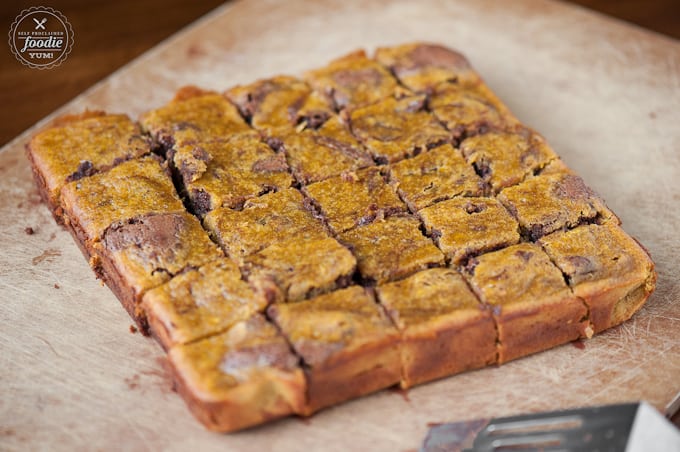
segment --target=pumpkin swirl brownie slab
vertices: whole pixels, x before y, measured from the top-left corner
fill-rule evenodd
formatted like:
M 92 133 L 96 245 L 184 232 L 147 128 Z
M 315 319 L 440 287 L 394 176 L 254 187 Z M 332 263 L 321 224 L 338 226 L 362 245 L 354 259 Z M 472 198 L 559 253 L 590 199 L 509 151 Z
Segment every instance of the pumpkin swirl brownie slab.
M 68 118 L 34 137 L 27 149 L 39 188 L 58 221 L 63 219 L 92 265 L 143 328 L 149 321 L 151 332 L 166 350 L 178 389 L 193 412 L 210 430 L 235 431 L 291 414 L 307 415 L 328 406 L 396 384 L 406 387 L 494 363 L 504 363 L 617 325 L 634 315 L 655 288 L 656 272 L 645 250 L 622 230 L 618 219 L 586 184 L 568 169 L 540 135 L 521 124 L 485 84 L 461 54 L 436 44 L 416 43 L 377 50 L 373 59 L 359 50 L 299 77 L 279 76 L 228 89 L 222 94 L 185 86 L 169 104 L 141 115 L 139 127 L 125 116 L 90 113 Z

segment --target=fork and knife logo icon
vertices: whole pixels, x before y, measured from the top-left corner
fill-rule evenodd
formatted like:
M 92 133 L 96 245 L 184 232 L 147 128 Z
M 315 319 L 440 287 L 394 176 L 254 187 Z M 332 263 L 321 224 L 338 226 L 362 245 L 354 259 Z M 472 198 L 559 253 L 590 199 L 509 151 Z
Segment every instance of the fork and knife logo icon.
M 40 29 L 45 30 L 45 25 L 44 27 L 45 22 L 46 24 L 47 18 L 43 18 L 40 20 L 36 19 L 38 18 L 33 18 L 33 21 L 36 23 L 35 30 L 39 30 Z

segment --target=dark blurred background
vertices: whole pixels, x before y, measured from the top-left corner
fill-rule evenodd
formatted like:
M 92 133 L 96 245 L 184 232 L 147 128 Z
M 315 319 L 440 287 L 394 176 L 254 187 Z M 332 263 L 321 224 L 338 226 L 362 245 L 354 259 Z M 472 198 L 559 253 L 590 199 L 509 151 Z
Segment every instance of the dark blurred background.
M 95 83 L 180 29 L 221 4 L 221 0 L 111 0 L 107 1 L 61 0 L 54 2 L 10 1 L 3 2 L 0 8 L 1 30 L 4 36 L 14 19 L 23 9 L 39 5 L 52 6 L 66 15 L 76 31 L 75 45 L 66 62 L 59 67 L 46 71 L 30 69 L 17 62 L 7 48 L 0 52 L 0 106 L 0 146 L 4 144 L 48 114 Z M 575 0 L 571 2 L 675 38 L 680 40 L 680 2 L 676 0 Z

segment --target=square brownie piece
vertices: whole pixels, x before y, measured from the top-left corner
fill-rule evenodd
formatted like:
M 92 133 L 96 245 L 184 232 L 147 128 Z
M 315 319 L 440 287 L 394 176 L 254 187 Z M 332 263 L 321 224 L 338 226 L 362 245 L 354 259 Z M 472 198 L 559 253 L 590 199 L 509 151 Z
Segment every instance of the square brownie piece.
M 251 285 L 271 303 L 298 301 L 348 285 L 356 266 L 356 260 L 349 250 L 332 238 L 316 238 L 308 239 L 295 236 L 273 244 L 261 251 L 245 258 L 243 269 Z
M 461 143 L 460 148 L 464 156 L 475 168 L 484 181 L 490 184 L 495 193 L 507 187 L 517 184 L 547 165 L 550 161 L 558 158 L 542 137 L 536 133 L 524 127 L 518 127 L 508 131 L 495 131 L 467 138 Z
M 386 183 L 378 167 L 370 167 L 354 172 L 344 173 L 340 176 L 330 178 L 304 187 L 303 191 L 313 200 L 332 229 L 337 233 L 344 232 L 357 226 L 366 224 L 389 215 L 406 211 L 407 207 L 399 198 L 392 187 Z
M 393 97 L 387 98 L 370 105 L 354 110 L 351 114 L 351 120 L 352 132 L 364 145 L 378 163 L 391 163 L 445 143 L 450 141 L 451 135 L 437 120 L 432 114 L 424 110 L 425 95 L 406 97 L 399 99 Z
M 50 209 L 57 222 L 62 224 L 62 208 L 59 202 L 60 189 L 68 183 L 109 169 L 125 161 L 142 156 L 151 152 L 150 140 L 142 134 L 140 128 L 125 115 L 86 111 L 84 114 L 64 116 L 59 118 L 48 128 L 35 135 L 26 146 L 27 153 L 41 197 Z
M 294 183 L 283 154 L 276 153 L 260 140 L 258 133 L 228 135 L 223 138 L 177 145 L 172 157 L 173 165 L 180 176 L 194 212 L 200 216 L 216 208 L 223 207 L 240 209 L 246 200 L 266 193 L 290 187 Z
M 146 314 L 150 330 L 164 348 L 168 349 L 175 345 L 191 342 L 223 332 L 238 322 L 248 319 L 258 312 L 263 312 L 267 305 L 266 300 L 254 293 L 251 287 L 242 278 L 238 266 L 230 259 L 219 259 L 195 269 L 179 274 L 166 283 L 145 293 L 142 300 L 142 307 Z
M 400 349 L 402 368 L 401 388 L 405 388 L 467 370 L 483 367 L 496 362 L 495 327 L 490 310 L 481 304 L 458 272 L 447 268 L 434 268 L 419 272 L 403 280 L 378 286 L 376 290 L 378 298 L 401 333 Z
M 411 43 L 392 47 L 377 48 L 375 56 L 376 60 L 381 64 L 389 68 L 396 76 L 403 85 L 416 92 L 430 92 L 436 86 L 444 82 L 450 82 L 465 85 L 478 83 L 481 79 L 471 67 L 467 59 L 461 54 L 453 50 L 440 45 L 427 43 Z
M 236 133 L 242 133 L 251 130 L 239 113 L 237 108 L 233 105 L 223 96 L 217 93 L 203 90 L 193 86 L 187 86 L 180 89 L 176 94 L 173 100 L 163 107 L 146 112 L 140 116 L 140 122 L 144 130 L 150 133 L 153 138 L 161 145 L 164 151 L 169 151 L 175 143 L 180 144 L 187 141 L 194 141 L 226 136 Z
M 339 240 L 350 247 L 357 259 L 358 268 L 362 277 L 366 282 L 379 284 L 404 277 L 423 269 L 444 264 L 444 257 L 431 240 L 424 236 L 420 229 L 420 223 L 416 218 L 409 216 L 394 216 L 365 225 L 339 235 Z
M 547 234 L 563 228 L 572 228 L 583 222 L 614 219 L 618 221 L 608 209 L 604 203 L 584 182 L 581 178 L 573 174 L 563 173 L 542 174 L 529 179 L 518 185 L 505 189 L 498 195 L 498 199 L 513 213 L 518 220 L 524 235 L 534 241 Z
M 572 230 L 553 233 L 542 238 L 539 242 L 551 258 L 564 274 L 575 295 L 582 298 L 589 307 L 590 313 L 590 320 L 596 333 L 626 321 L 640 308 L 655 288 L 656 276 L 654 265 L 645 249 L 634 239 L 629 236 L 615 223 L 609 222 L 602 225 L 592 224 L 580 226 Z
M 480 196 L 484 194 L 485 185 L 458 151 L 448 143 L 414 157 L 389 166 L 389 175 L 390 183 L 395 186 L 400 196 L 406 203 L 412 212 L 416 211 L 440 201 L 459 196 Z
M 304 78 L 314 89 L 325 95 L 330 99 L 337 110 L 346 108 L 350 109 L 369 104 L 393 95 L 401 90 L 395 78 L 390 74 L 388 70 L 373 60 L 367 57 L 363 49 L 334 60 L 324 67 L 307 72 Z
M 305 185 L 339 175 L 344 172 L 349 172 L 373 165 L 373 160 L 349 131 L 346 121 L 340 116 L 333 116 L 317 130 L 307 129 L 282 137 L 280 150 L 284 151 L 289 165 L 297 181 L 301 184 Z
M 195 416 L 210 430 L 224 432 L 236 431 L 291 414 L 302 412 L 304 407 L 306 386 L 304 374 L 299 365 L 299 360 L 290 350 L 288 344 L 273 325 L 269 324 L 262 316 L 257 315 L 248 320 L 237 323 L 224 333 L 191 343 L 172 347 L 168 354 L 169 364 L 179 393 Z
M 68 225 L 85 254 L 89 257 L 91 245 L 101 239 L 105 231 L 113 224 L 143 215 L 169 213 L 184 213 L 185 209 L 173 185 L 165 165 L 159 162 L 158 157 L 151 156 L 125 162 L 113 168 L 109 171 L 68 183 L 61 190 L 60 200 Z
M 357 285 L 298 303 L 270 305 L 268 315 L 275 322 L 294 350 L 302 359 L 307 381 L 307 398 L 303 414 L 309 415 L 323 408 L 394 385 L 400 381 L 399 334 L 368 290 Z
M 565 282 L 561 272 L 551 261 L 547 254 L 537 244 L 523 243 L 486 254 L 474 259 L 467 268 L 471 275 L 469 279 L 472 287 L 483 302 L 492 306 L 498 332 L 499 364 L 540 351 L 583 337 L 589 337 L 593 334 L 588 319 L 588 309 L 581 299 L 574 295 Z
M 281 75 L 274 77 L 260 80 L 245 86 L 239 85 L 228 90 L 225 94 L 233 103 L 237 105 L 241 113 L 255 129 L 263 132 L 269 136 L 276 136 L 282 133 L 290 132 L 301 126 L 316 128 L 322 125 L 334 112 L 332 105 L 326 97 L 312 90 L 308 84 L 301 80 L 291 76 Z
M 419 211 L 419 215 L 424 223 L 427 234 L 432 237 L 453 265 L 462 265 L 469 257 L 517 243 L 520 239 L 518 224 L 500 202 L 493 198 L 456 198 L 438 203 Z
M 148 290 L 169 281 L 172 277 L 187 269 L 196 268 L 213 260 L 223 257 L 221 250 L 212 242 L 195 217 L 185 212 L 173 213 L 150 213 L 115 222 L 106 229 L 101 240 L 93 245 L 95 254 L 96 270 L 116 295 L 130 314 L 145 329 L 144 313 L 140 305 L 143 294 Z
M 302 194 L 294 188 L 284 190 L 248 200 L 240 211 L 224 208 L 219 208 L 212 211 L 205 216 L 203 224 L 228 255 L 238 260 L 257 252 L 271 245 L 291 237 L 322 238 L 328 235 L 321 220 L 315 217 Z
M 501 130 L 519 124 L 518 120 L 512 115 L 507 107 L 482 83 L 474 85 L 463 86 L 456 84 L 445 83 L 438 86 L 429 97 L 428 104 L 430 109 L 436 118 L 452 133 L 454 140 L 458 141 L 471 136 L 485 133 L 491 130 Z

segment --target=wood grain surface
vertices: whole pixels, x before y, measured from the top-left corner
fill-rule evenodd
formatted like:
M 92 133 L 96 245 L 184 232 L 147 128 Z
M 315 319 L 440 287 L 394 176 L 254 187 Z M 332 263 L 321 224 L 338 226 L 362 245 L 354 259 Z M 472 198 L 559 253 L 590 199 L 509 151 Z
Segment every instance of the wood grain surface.
M 625 229 L 648 247 L 660 272 L 657 291 L 633 319 L 588 341 L 581 348 L 570 344 L 501 366 L 455 376 L 401 393 L 387 390 L 322 412 L 306 421 L 291 418 L 237 434 L 223 435 L 205 432 L 173 391 L 163 369 L 161 349 L 150 339 L 129 332 L 130 319 L 109 290 L 98 283 L 68 233 L 56 226 L 33 186 L 23 148 L 34 127 L 3 147 L 0 156 L 0 449 L 251 450 L 414 450 L 424 438 L 428 423 L 645 399 L 661 410 L 680 388 L 680 182 L 680 43 L 562 4 L 536 0 L 466 2 L 443 0 L 356 3 L 339 0 L 293 2 L 253 1 L 228 4 L 165 42 L 75 99 L 55 114 L 99 108 L 136 115 L 169 99 L 176 88 L 188 82 L 216 89 L 282 72 L 298 74 L 353 49 L 418 40 L 440 42 L 463 51 L 489 84 L 522 120 L 542 132 L 571 167 L 602 195 L 622 220 Z

